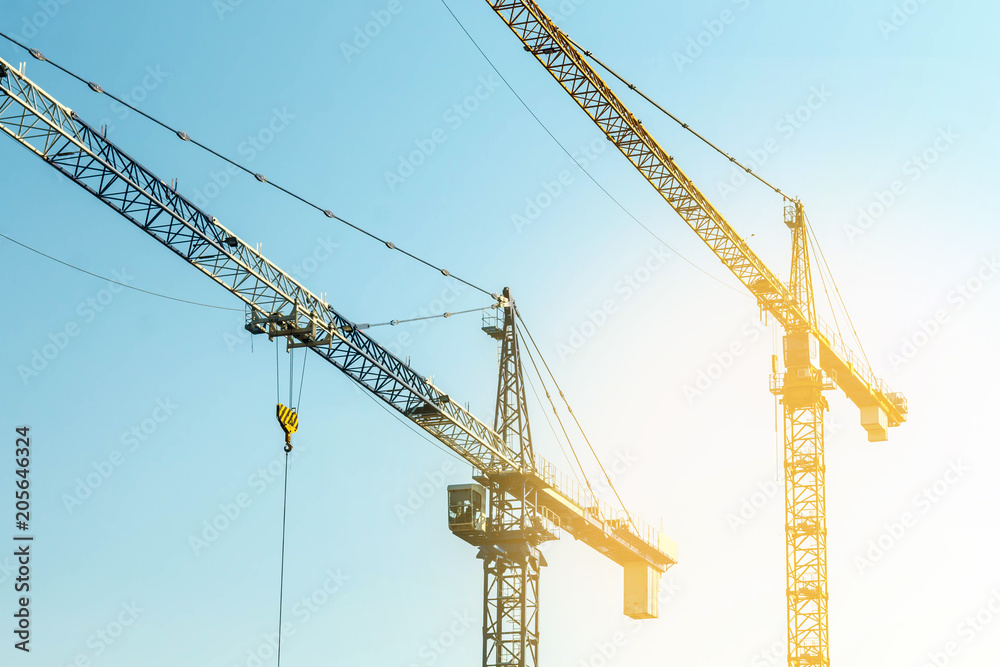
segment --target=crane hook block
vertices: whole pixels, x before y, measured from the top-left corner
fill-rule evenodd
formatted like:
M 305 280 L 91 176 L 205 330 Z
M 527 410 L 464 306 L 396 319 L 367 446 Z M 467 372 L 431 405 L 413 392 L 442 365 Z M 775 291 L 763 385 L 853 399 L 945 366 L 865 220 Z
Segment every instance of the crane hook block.
M 279 403 L 276 409 L 276 414 L 278 422 L 285 434 L 285 452 L 291 452 L 291 435 L 297 431 L 298 427 L 298 416 L 295 410 L 287 407 Z

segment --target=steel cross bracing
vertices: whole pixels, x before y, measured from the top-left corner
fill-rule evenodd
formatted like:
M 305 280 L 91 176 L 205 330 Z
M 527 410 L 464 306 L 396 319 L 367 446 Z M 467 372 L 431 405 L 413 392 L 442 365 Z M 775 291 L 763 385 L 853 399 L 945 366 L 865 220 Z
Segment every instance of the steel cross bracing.
M 784 441 L 786 516 L 786 587 L 788 627 L 787 632 L 789 666 L 794 667 L 813 665 L 829 665 L 828 608 L 825 491 L 825 476 L 823 418 L 826 402 L 822 397 L 820 383 L 816 382 L 803 400 L 797 401 L 784 397 Z
M 861 420 L 870 440 L 885 440 L 888 427 L 900 425 L 908 411 L 904 396 L 893 393 L 872 372 L 867 362 L 850 351 L 816 316 L 804 215 L 799 201 L 786 214 L 786 222 L 793 232 L 792 278 L 788 287 L 768 269 L 587 62 L 572 42 L 551 22 L 534 0 L 490 0 L 489 4 L 532 54 L 667 202 L 699 236 L 785 330 L 786 372 L 772 377 L 771 390 L 781 398 L 785 413 L 785 457 L 788 660 L 790 667 L 829 664 L 823 415 L 828 406 L 821 393 L 837 384 L 861 410 Z
M 903 397 L 890 391 L 883 381 L 875 377 L 867 363 L 852 352 L 821 321 L 811 322 L 792 292 L 758 257 L 595 71 L 570 41 L 545 14 L 534 0 L 488 0 L 489 4 L 521 41 L 526 49 L 536 58 L 660 194 L 756 298 L 760 306 L 786 328 L 807 327 L 819 340 L 824 368 L 859 408 L 876 407 L 886 413 L 888 426 L 896 426 L 905 419 L 906 403 Z
M 519 337 L 515 324 L 514 305 L 510 297 L 509 289 L 505 289 L 502 301 L 504 316 L 499 369 L 497 400 L 494 422 L 494 429 L 514 456 L 521 469 L 528 470 L 536 469 L 528 419 L 527 404 L 520 354 Z
M 792 352 L 796 340 L 801 342 L 809 333 L 807 326 L 786 332 L 785 343 L 786 374 L 771 381 L 776 395 L 780 396 L 784 414 L 784 476 L 785 480 L 786 592 L 788 663 L 790 667 L 825 666 L 830 664 L 828 621 L 827 537 L 825 500 L 824 413 L 829 406 L 821 392 L 834 386 L 825 380 L 822 371 L 809 365 L 802 366 L 804 359 Z M 801 202 L 795 202 L 785 208 L 785 222 L 792 234 L 792 257 L 790 287 L 812 322 L 816 322 L 814 293 L 810 266 L 806 220 Z
M 792 231 L 792 259 L 789 285 L 798 303 L 803 306 L 807 319 L 803 326 L 793 329 L 797 331 L 810 331 L 818 321 L 813 296 L 813 286 L 808 245 L 808 232 L 806 227 L 804 210 L 801 202 L 797 201 L 785 207 L 785 223 Z
M 488 484 L 490 495 L 489 524 L 480 556 L 484 561 L 484 624 L 483 667 L 535 667 L 538 663 L 538 596 L 540 572 L 544 559 L 537 547 L 544 541 L 557 539 L 557 534 L 546 529 L 538 504 L 538 490 L 529 485 L 524 475 L 512 472 L 482 480 Z M 504 289 L 504 314 L 494 428 L 525 469 L 535 469 L 514 305 L 509 290 Z
M 312 349 L 401 413 L 412 419 L 473 465 L 487 471 L 517 467 L 501 439 L 493 430 L 460 407 L 407 365 L 354 326 L 331 307 L 286 274 L 103 137 L 72 112 L 4 63 L 9 72 L 0 83 L 0 129 L 241 299 L 255 312 L 265 316 L 292 311 L 315 324 L 316 337 L 302 336 Z
M 289 344 L 311 349 L 487 475 L 521 470 L 516 456 L 497 433 L 421 375 L 361 331 L 327 304 L 102 136 L 4 60 L 0 58 L 0 129 L 244 302 L 252 314 L 250 320 L 269 323 L 256 329 L 290 337 Z M 540 504 L 559 517 L 562 528 L 618 563 L 640 561 L 662 573 L 677 561 L 673 549 L 664 550 L 661 534 L 639 522 L 643 531 L 612 523 L 614 518 L 596 499 L 587 498 L 560 471 L 540 459 L 536 469 L 523 470 L 531 487 L 539 491 Z
M 539 568 L 537 560 L 532 559 L 522 563 L 515 563 L 501 557 L 484 561 L 484 622 L 483 667 L 536 667 L 538 663 L 538 622 Z
M 484 545 L 480 547 L 479 557 L 484 560 L 483 667 L 536 667 L 538 663 L 539 623 L 539 592 L 540 570 L 546 563 L 538 545 L 545 541 L 559 538 L 555 531 L 544 528 L 537 500 L 538 492 L 529 485 L 524 475 L 514 474 L 498 476 L 490 480 L 490 524 Z

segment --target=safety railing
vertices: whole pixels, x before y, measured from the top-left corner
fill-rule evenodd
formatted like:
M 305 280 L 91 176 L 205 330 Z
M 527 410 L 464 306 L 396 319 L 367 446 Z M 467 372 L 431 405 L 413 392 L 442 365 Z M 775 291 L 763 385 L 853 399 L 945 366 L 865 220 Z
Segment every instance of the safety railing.
M 606 502 L 598 498 L 583 486 L 540 456 L 536 455 L 536 470 L 539 476 L 559 493 L 580 507 L 590 511 L 616 531 L 628 533 L 659 551 L 659 531 L 640 518 L 632 516 L 624 510 L 615 510 Z
M 891 397 L 893 393 L 887 384 L 881 379 L 875 376 L 868 363 L 857 355 L 845 342 L 840 335 L 833 331 L 827 323 L 820 319 L 818 325 L 820 332 L 827 340 L 832 350 L 851 367 L 854 372 L 874 390 Z M 899 401 L 891 399 L 898 405 Z

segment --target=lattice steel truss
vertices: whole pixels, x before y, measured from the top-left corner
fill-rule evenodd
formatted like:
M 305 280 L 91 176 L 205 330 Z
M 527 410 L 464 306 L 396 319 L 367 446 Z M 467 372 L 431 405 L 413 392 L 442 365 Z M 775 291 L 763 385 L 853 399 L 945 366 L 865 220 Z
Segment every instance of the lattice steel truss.
M 528 485 L 525 474 L 512 473 L 490 476 L 490 520 L 486 546 L 479 551 L 484 560 L 484 634 L 483 667 L 536 667 L 538 663 L 538 598 L 540 569 L 545 563 L 537 545 L 555 537 L 542 529 L 535 487 Z M 524 470 L 535 470 L 514 306 L 509 290 L 504 290 L 504 313 L 494 430 L 501 436 Z
M 867 361 L 855 354 L 816 317 L 804 214 L 801 204 L 796 202 L 785 215 L 793 236 L 792 278 L 787 286 L 759 258 L 642 124 L 601 78 L 573 42 L 545 14 L 535 0 L 487 0 L 489 4 L 519 40 L 660 195 L 755 297 L 759 305 L 789 333 L 808 334 L 819 348 L 809 367 L 791 369 L 772 383 L 772 391 L 781 396 L 785 407 L 786 492 L 787 502 L 789 665 L 828 665 L 825 502 L 823 458 L 823 412 L 826 404 L 820 392 L 836 383 L 861 410 L 862 423 L 872 440 L 885 439 L 886 429 L 904 422 L 907 408 L 904 396 L 892 392 L 871 370 Z
M 296 338 L 395 409 L 407 416 L 473 465 L 488 472 L 518 467 L 502 439 L 489 427 L 456 404 L 427 380 L 360 330 L 323 301 L 165 183 L 6 63 L 7 74 L 0 82 L 0 129 L 244 302 L 259 317 L 283 315 L 294 318 L 298 329 L 311 322 L 315 335 L 299 334 Z
M 787 357 L 790 345 L 786 343 L 786 372 L 779 391 L 784 413 L 784 452 L 786 519 L 786 578 L 788 657 L 788 667 L 829 666 L 827 557 L 825 497 L 824 413 L 828 406 L 822 392 L 825 386 L 823 373 L 811 365 L 798 365 L 810 357 L 808 350 L 801 351 L 804 356 L 791 360 Z M 801 203 L 795 202 L 785 208 L 785 222 L 792 234 L 792 255 L 789 286 L 812 324 L 817 322 L 804 211 Z M 810 331 L 804 324 L 789 330 L 800 339 Z
M 510 294 L 496 299 L 507 304 L 495 429 L 487 426 L 330 306 L 126 154 L 98 132 L 0 58 L 0 130 L 28 149 L 238 298 L 248 307 L 247 330 L 286 339 L 288 347 L 309 348 L 474 466 L 491 490 L 491 539 L 481 542 L 480 557 L 485 560 L 484 637 L 484 665 L 536 666 L 538 651 L 538 574 L 545 561 L 537 547 L 544 540 L 557 539 L 558 525 L 619 564 L 641 562 L 661 573 L 677 562 L 675 550 L 667 548 L 657 531 L 640 522 L 618 523 L 598 500 L 580 501 L 581 496 L 551 464 L 534 459 Z
M 797 201 L 785 206 L 785 223 L 792 231 L 792 256 L 789 286 L 796 300 L 801 306 L 807 319 L 800 328 L 804 330 L 813 329 L 818 321 L 815 306 L 808 240 L 808 230 L 806 226 L 804 209 L 801 203 Z M 811 327 L 804 327 L 805 323 Z
M 490 488 L 490 516 L 489 545 L 479 552 L 484 559 L 484 622 L 483 667 L 536 667 L 538 663 L 539 621 L 539 589 L 540 569 L 546 563 L 537 545 L 544 539 L 534 528 L 537 509 L 534 496 L 536 492 L 527 488 L 522 475 L 512 475 L 494 481 Z
M 821 394 L 822 378 L 810 379 L 805 386 L 790 379 L 789 372 L 782 401 L 784 410 L 784 450 L 786 517 L 786 582 L 788 634 L 788 663 L 790 667 L 830 664 L 828 624 L 827 558 L 826 553 L 827 539 L 825 501 L 824 418 L 827 403 Z
M 855 356 L 829 333 L 829 328 L 810 318 L 791 290 L 764 263 L 681 169 L 673 159 L 595 71 L 566 35 L 549 19 L 534 0 L 487 0 L 489 5 L 520 40 L 525 50 L 532 54 L 673 209 L 710 248 L 722 262 L 756 298 L 760 306 L 786 328 L 808 327 L 823 346 L 824 363 L 838 366 L 838 383 L 858 406 L 876 405 L 887 414 L 889 426 L 896 426 L 905 419 L 906 405 L 902 396 L 891 392 L 884 382 L 875 377 L 866 361 Z

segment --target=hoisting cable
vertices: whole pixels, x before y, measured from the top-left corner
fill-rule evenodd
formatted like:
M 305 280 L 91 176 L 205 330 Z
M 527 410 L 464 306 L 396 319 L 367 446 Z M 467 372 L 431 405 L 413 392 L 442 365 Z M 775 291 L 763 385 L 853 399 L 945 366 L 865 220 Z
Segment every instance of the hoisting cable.
M 185 132 L 176 129 L 104 89 L 97 83 L 88 81 L 70 70 L 49 59 L 37 49 L 30 48 L 1 31 L 0 36 L 28 52 L 31 56 L 40 61 L 47 62 L 66 74 L 89 87 L 92 91 L 106 96 L 128 108 L 159 126 L 173 133 L 181 140 L 192 144 L 251 176 L 262 184 L 270 186 L 308 206 L 322 213 L 328 218 L 335 220 L 383 244 L 390 250 L 395 250 L 428 267 L 487 295 L 496 298 L 496 295 L 416 255 L 405 250 L 365 229 L 350 222 L 331 211 L 267 179 L 263 174 L 254 172 L 245 166 L 223 155 L 204 144 L 192 138 Z
M 839 302 L 853 334 L 858 344 L 862 356 L 868 366 L 868 370 L 871 371 L 872 367 L 868 358 L 847 308 L 831 270 L 816 236 L 812 229 L 808 216 L 804 214 L 807 231 L 812 235 L 815 245 L 819 252 L 822 262 L 826 267 Z
M 774 419 L 775 441 L 775 482 L 781 482 L 781 472 L 783 468 L 782 462 L 783 456 L 783 442 L 784 438 L 783 425 L 781 431 L 779 431 L 779 398 L 778 394 L 774 394 Z M 778 347 L 778 334 L 777 327 L 772 327 L 772 373 L 777 377 L 779 370 L 778 357 L 777 353 Z
M 562 35 L 575 47 L 621 83 L 626 86 L 693 135 L 751 176 L 781 196 L 784 200 L 793 201 L 778 188 L 764 179 L 751 169 L 743 164 L 696 131 L 633 84 L 625 79 L 598 58 L 591 52 L 586 50 L 564 32 L 560 31 Z
M 843 335 L 841 329 L 836 306 L 831 298 L 830 289 L 828 288 L 826 279 L 823 269 L 824 261 L 817 261 L 818 272 L 823 289 L 838 335 Z M 807 232 L 813 240 L 813 246 L 821 253 L 818 243 L 812 235 L 808 225 L 805 226 Z
M 0 237 L 9 241 L 27 250 L 71 269 L 125 288 L 148 295 L 192 305 L 220 310 L 239 311 L 244 309 L 212 305 L 179 298 L 139 288 L 92 272 L 54 257 L 16 240 L 0 232 Z
M 289 455 L 292 450 L 291 435 L 297 432 L 299 423 L 297 412 L 294 408 L 282 405 L 279 400 L 276 409 L 276 417 L 285 435 L 284 444 L 284 473 L 282 511 L 281 541 L 280 550 L 278 624 L 276 651 L 278 667 L 280 667 L 283 608 L 283 593 L 284 563 L 286 540 Z M 293 350 L 289 349 L 289 403 L 292 404 L 293 385 Z M 278 346 L 276 341 L 276 351 Z
M 287 498 L 289 457 L 289 452 L 286 448 L 285 454 L 284 477 L 284 484 L 282 508 L 281 554 L 280 560 L 279 591 L 279 605 L 277 643 L 276 651 L 277 657 L 277 666 L 280 667 L 283 601 L 283 587 L 284 561 L 286 534 Z
M 521 327 L 527 335 L 528 339 L 537 352 L 542 363 L 552 380 L 576 425 L 582 435 L 611 489 L 636 532 L 637 537 L 642 534 L 620 496 L 611 478 L 597 454 L 585 431 L 580 423 L 559 384 L 547 363 L 540 349 L 534 340 L 516 306 L 514 306 L 514 310 Z
M 276 357 L 276 403 L 280 405 L 280 351 L 278 343 L 276 339 L 275 343 Z
M 0 237 L 9 241 L 31 252 L 74 270 L 110 283 L 145 294 L 187 304 L 220 310 L 241 311 L 245 309 L 213 305 L 183 299 L 139 288 L 92 272 L 59 259 L 18 241 L 0 232 Z M 400 324 L 432 319 L 447 318 L 457 315 L 483 311 L 488 309 L 492 306 L 453 312 L 447 312 L 437 315 L 405 319 L 398 319 L 387 322 L 372 324 L 363 324 L 353 325 L 358 329 L 365 329 L 384 326 L 395 326 Z M 306 354 L 303 361 L 303 368 L 308 357 Z
M 578 484 L 583 484 L 564 447 L 561 439 L 558 435 L 536 390 L 530 374 L 526 373 L 524 376 L 527 381 L 533 396 L 541 409 L 543 415 L 563 455 L 565 460 Z
M 410 429 L 413 433 L 422 438 L 431 445 L 460 462 L 466 464 L 471 462 L 462 457 L 453 450 L 442 445 L 438 440 L 427 435 L 427 432 L 421 428 L 415 427 L 413 421 L 402 416 L 398 410 L 392 408 L 372 393 L 370 389 L 357 380 L 352 376 L 348 376 L 351 381 L 355 383 L 360 391 L 360 393 L 369 398 L 403 425 Z
M 442 4 L 470 41 L 509 90 L 542 129 L 584 174 L 620 209 L 638 225 L 661 244 L 691 266 L 716 282 L 733 291 L 745 296 L 750 296 L 745 292 L 728 284 L 699 266 L 676 250 L 633 214 L 592 175 L 590 171 L 583 166 L 545 124 L 513 87 L 474 38 L 445 0 L 441 0 Z
M 310 355 L 305 353 L 303 356 L 302 368 L 300 374 L 300 384 L 298 396 L 298 400 L 295 404 L 296 413 L 300 410 L 301 406 L 302 395 L 304 383 L 304 374 L 305 370 L 306 362 Z
M 532 354 L 529 346 L 525 346 L 524 348 L 533 367 L 540 380 L 547 399 L 572 453 L 575 461 L 583 476 L 586 485 L 595 504 L 597 503 L 598 498 L 582 465 L 564 424 L 553 401 L 550 393 L 544 381 L 544 377 L 540 372 Z
M 406 319 L 396 319 L 386 322 L 371 324 L 362 324 L 352 325 L 357 329 L 362 330 L 376 327 L 389 326 L 395 326 L 406 323 L 435 319 L 446 319 L 453 316 L 475 312 L 483 312 L 493 306 L 485 306 L 487 307 L 475 308 L 461 311 L 451 312 L 447 312 L 437 315 L 426 316 Z

